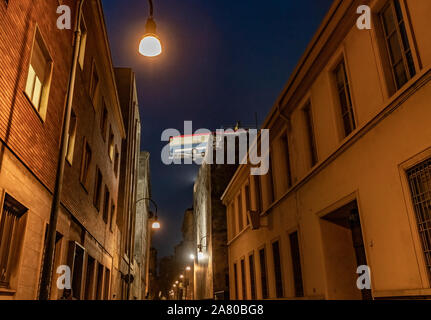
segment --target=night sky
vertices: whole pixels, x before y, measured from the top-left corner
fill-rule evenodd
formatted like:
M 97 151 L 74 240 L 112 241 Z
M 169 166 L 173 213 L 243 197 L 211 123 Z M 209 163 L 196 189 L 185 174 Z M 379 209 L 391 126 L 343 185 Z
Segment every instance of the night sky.
M 114 65 L 121 67 L 131 67 L 136 73 L 142 128 L 141 149 L 151 152 L 151 180 L 152 196 L 159 206 L 159 217 L 163 227 L 154 235 L 153 244 L 158 250 L 158 257 L 172 254 L 174 246 L 181 240 L 181 227 L 184 211 L 193 204 L 193 185 L 198 167 L 194 165 L 179 165 L 165 166 L 160 159 L 161 151 L 165 143 L 160 140 L 162 131 L 172 127 L 183 133 L 184 120 L 193 120 L 193 130 L 204 128 L 212 130 L 233 125 L 239 120 L 244 124 L 255 124 L 254 113 L 258 112 L 258 122 L 262 123 L 329 8 L 333 0 L 269 0 L 265 1 L 247 0 L 154 0 L 154 16 L 163 48 L 162 56 L 147 59 L 138 53 L 138 47 L 148 15 L 148 2 L 144 0 L 103 0 L 104 9 Z

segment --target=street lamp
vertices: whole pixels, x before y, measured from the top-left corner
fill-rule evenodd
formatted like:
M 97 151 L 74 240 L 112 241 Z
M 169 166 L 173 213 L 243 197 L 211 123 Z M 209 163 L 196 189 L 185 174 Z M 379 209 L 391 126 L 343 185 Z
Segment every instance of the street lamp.
M 158 222 L 158 217 L 157 212 L 158 214 L 158 208 L 156 203 L 150 198 L 142 198 L 136 201 L 136 203 L 137 203 L 144 200 L 148 200 L 154 205 L 155 209 L 155 213 L 153 213 L 150 211 L 149 219 L 153 219 L 154 217 L 154 220 L 152 224 L 152 229 L 160 229 L 161 227 L 161 225 L 159 221 Z
M 160 55 L 162 51 L 162 47 L 159 39 L 156 34 L 156 24 L 153 18 L 153 5 L 152 0 L 149 0 L 150 12 L 149 18 L 148 18 L 145 29 L 145 33 L 140 43 L 139 48 L 139 53 L 147 57 L 154 57 Z

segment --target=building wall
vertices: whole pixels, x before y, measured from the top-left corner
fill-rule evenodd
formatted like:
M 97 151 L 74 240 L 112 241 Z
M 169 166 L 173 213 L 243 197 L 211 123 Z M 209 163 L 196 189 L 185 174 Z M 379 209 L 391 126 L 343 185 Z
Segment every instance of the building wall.
M 139 274 L 136 278 L 136 288 L 138 299 L 142 299 L 145 297 L 148 290 L 148 280 L 149 256 L 151 236 L 151 230 L 148 222 L 149 216 L 149 200 L 138 201 L 141 199 L 146 198 L 151 198 L 150 181 L 150 161 L 149 163 L 150 153 L 141 150 L 139 158 L 139 170 L 138 177 L 136 214 L 135 229 L 135 235 L 134 258 L 138 266 Z
M 12 197 L 28 209 L 23 217 L 22 232 L 17 238 L 17 251 L 11 257 L 15 262 L 9 286 L 0 288 L 0 299 L 36 299 L 38 294 L 45 235 L 49 218 L 58 154 L 59 141 L 72 53 L 73 31 L 56 29 L 58 3 L 54 1 L 35 2 L 22 0 L 9 2 L 7 8 L 4 1 L 0 5 L 0 19 L 1 23 L 0 48 L 2 58 L 0 70 L 0 114 L 1 156 L 0 182 L 2 210 L 5 197 Z M 99 94 L 104 97 L 107 108 L 107 124 L 112 130 L 114 145 L 121 149 L 121 141 L 125 135 L 113 73 L 112 65 L 100 1 L 88 2 L 84 7 L 84 20 L 87 27 L 87 44 L 82 67 L 78 66 L 73 107 L 77 120 L 76 133 L 73 156 L 66 164 L 57 231 L 59 239 L 56 247 L 54 271 L 58 265 L 68 265 L 73 270 L 79 266 L 72 254 L 71 244 L 82 249 L 83 255 L 81 276 L 72 278 L 76 298 L 111 299 L 111 274 L 115 248 L 116 230 L 110 230 L 113 212 L 111 208 L 116 206 L 118 179 L 114 172 L 114 163 L 108 157 L 108 142 L 104 141 L 100 133 L 101 108 L 97 101 L 93 102 L 88 94 L 94 65 L 99 71 L 100 86 Z M 51 87 L 47 99 L 46 113 L 39 113 L 24 94 L 36 30 L 36 25 L 52 63 Z M 102 174 L 102 193 L 106 185 L 110 193 L 106 222 L 103 218 L 103 193 L 99 210 L 93 205 L 96 164 Z M 91 148 L 92 158 L 85 187 L 80 181 L 84 143 L 84 136 Z M 57 276 L 54 272 L 51 299 L 58 299 L 63 291 L 54 289 Z M 96 262 L 94 270 L 86 268 L 91 258 Z M 74 9 L 77 1 L 64 1 Z
M 195 257 L 194 272 L 194 299 L 201 299 L 228 298 L 229 284 L 228 280 L 227 241 L 226 209 L 221 202 L 220 198 L 224 190 L 234 173 L 237 165 L 214 165 L 203 162 L 200 168 L 194 187 L 194 226 L 196 249 L 201 244 L 203 256 L 200 260 L 198 251 L 194 253 Z
M 115 68 L 116 80 L 120 98 L 121 108 L 127 134 L 127 138 L 123 142 L 121 150 L 119 191 L 120 190 L 118 201 L 118 215 L 116 221 L 120 234 L 120 248 L 118 254 L 118 276 L 117 289 L 118 295 L 123 299 L 137 299 L 141 295 L 140 291 L 136 287 L 140 288 L 140 284 L 137 285 L 134 279 L 130 286 L 125 277 L 130 273 L 135 279 L 140 279 L 140 270 L 137 262 L 134 261 L 134 257 L 136 210 L 138 179 L 140 144 L 141 128 L 135 76 L 134 72 L 128 68 Z
M 402 1 L 402 9 L 406 22 L 417 74 L 399 90 L 392 90 L 385 64 L 386 54 L 385 45 L 378 28 L 379 22 L 375 15 L 373 30 L 358 30 L 355 25 L 358 1 L 336 1 L 300 62 L 291 79 L 263 125 L 270 129 L 272 174 L 258 178 L 249 176 L 249 167 L 241 166 L 222 198 L 228 209 L 229 253 L 231 296 L 240 299 L 251 298 L 251 287 L 249 254 L 254 253 L 256 288 L 257 298 L 263 298 L 259 254 L 260 248 L 266 248 L 266 259 L 269 290 L 269 298 L 276 298 L 274 263 L 271 247 L 275 240 L 280 242 L 283 298 L 299 298 L 295 291 L 292 252 L 289 234 L 298 231 L 304 298 L 348 299 L 361 298 L 360 291 L 356 287 L 356 263 L 351 245 L 347 245 L 352 239 L 350 231 L 330 221 L 329 217 L 345 206 L 355 203 L 358 208 L 367 263 L 371 269 L 372 297 L 427 296 L 431 291 L 407 179 L 406 170 L 430 156 L 430 131 L 426 119 L 430 116 L 428 104 L 431 92 L 429 43 L 426 39 L 427 18 L 431 12 L 429 1 Z M 357 127 L 347 138 L 343 136 L 339 113 L 338 97 L 334 87 L 333 70 L 344 57 Z M 251 196 L 251 210 L 260 212 L 260 228 L 253 230 L 247 223 L 242 231 L 238 229 L 238 208 L 234 205 L 239 191 L 245 209 L 245 184 L 250 184 Z M 313 125 L 318 162 L 312 167 L 303 106 L 311 100 Z M 241 270 L 238 266 L 237 293 L 235 289 L 233 265 L 239 266 L 242 257 L 246 262 L 246 297 L 242 293 Z M 377 14 L 388 1 L 369 1 L 373 13 Z M 286 134 L 288 138 L 289 153 L 283 148 Z M 281 106 L 282 118 L 276 113 L 277 106 Z M 270 185 L 273 185 L 274 200 L 271 201 Z M 259 198 L 263 204 L 259 209 Z M 288 162 L 291 168 L 289 177 Z

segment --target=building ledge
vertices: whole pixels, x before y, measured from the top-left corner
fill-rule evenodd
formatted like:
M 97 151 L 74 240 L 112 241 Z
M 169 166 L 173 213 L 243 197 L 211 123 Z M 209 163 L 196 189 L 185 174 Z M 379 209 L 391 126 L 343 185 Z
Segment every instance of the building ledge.
M 389 290 L 374 291 L 373 293 L 373 297 L 377 299 L 387 299 L 408 298 L 422 298 L 431 299 L 431 289 L 429 288 L 423 289 L 425 288 L 421 288 L 421 289 Z
M 16 290 L 12 289 L 4 288 L 0 287 L 0 296 L 12 296 L 16 294 Z

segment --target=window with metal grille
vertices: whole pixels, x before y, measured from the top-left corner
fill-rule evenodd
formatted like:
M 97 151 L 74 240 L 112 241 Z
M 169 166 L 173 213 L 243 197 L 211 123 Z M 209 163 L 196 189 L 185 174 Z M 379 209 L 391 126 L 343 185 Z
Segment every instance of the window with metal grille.
M 293 271 L 294 280 L 295 296 L 298 297 L 302 297 L 304 296 L 303 287 L 302 272 L 301 268 L 300 253 L 298 237 L 298 233 L 295 231 L 289 235 L 290 245 L 291 251 L 291 255 Z
M 241 275 L 242 293 L 242 300 L 246 300 L 247 298 L 247 293 L 246 280 L 245 265 L 245 261 L 243 258 L 241 261 Z
M 398 91 L 409 79 L 413 77 L 416 73 L 412 52 L 408 38 L 406 29 L 405 22 L 399 0 L 390 0 L 386 6 L 381 12 L 380 17 L 383 27 L 384 35 L 394 82 Z
M 283 286 L 282 277 L 281 262 L 280 253 L 279 242 L 277 241 L 272 244 L 273 257 L 274 269 L 275 278 L 276 292 L 276 297 L 278 298 L 282 298 L 283 296 Z
M 268 298 L 268 291 L 267 274 L 266 257 L 265 248 L 259 249 L 260 272 L 261 284 L 262 296 L 263 300 Z
M 29 210 L 17 201 L 7 194 L 6 193 L 4 200 L 3 209 L 0 214 L 0 287 L 9 287 L 10 279 L 15 267 L 17 266 L 16 257 L 16 253 L 19 252 L 19 247 L 22 241 L 23 234 L 23 216 Z
M 343 60 L 335 69 L 334 71 L 336 83 L 336 87 L 339 99 L 341 110 L 341 116 L 344 132 L 345 137 L 349 135 L 356 127 L 353 109 L 351 96 L 349 83 L 346 70 L 345 63 Z
M 256 293 L 255 274 L 254 255 L 255 254 L 251 254 L 250 256 L 249 254 L 249 265 L 250 283 L 251 295 L 251 299 L 254 300 L 256 299 Z
M 423 250 L 429 278 L 431 281 L 431 159 L 429 159 L 424 162 L 414 167 L 407 171 L 408 178 L 413 202 L 418 230 Z

